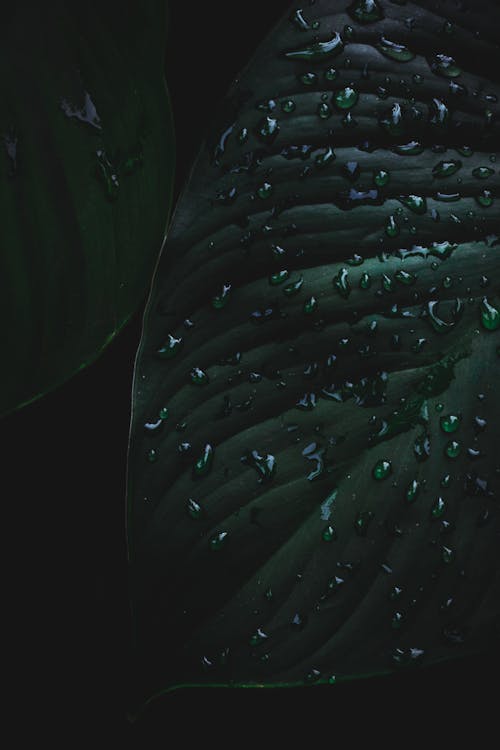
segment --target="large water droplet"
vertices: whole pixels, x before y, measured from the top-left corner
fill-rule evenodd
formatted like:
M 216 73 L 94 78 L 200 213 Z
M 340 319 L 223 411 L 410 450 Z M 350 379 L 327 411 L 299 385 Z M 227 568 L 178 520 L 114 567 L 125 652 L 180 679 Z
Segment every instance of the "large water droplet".
M 412 60 L 415 58 L 415 54 L 405 45 L 394 42 L 382 36 L 375 46 L 377 50 L 390 59 L 400 62 L 407 62 Z
M 309 46 L 286 52 L 285 55 L 289 60 L 303 60 L 313 62 L 320 62 L 326 59 L 337 56 L 343 51 L 344 45 L 340 34 L 336 31 L 330 40 L 323 42 L 316 42 Z
M 442 430 L 446 433 L 452 433 L 456 431 L 460 425 L 461 418 L 457 415 L 450 414 L 445 416 L 441 416 L 440 421 L 440 425 Z
M 384 18 L 384 15 L 382 9 L 378 0 L 356 0 L 347 9 L 350 16 L 356 21 L 361 24 L 370 24 L 378 21 Z
M 443 54 L 437 54 L 428 61 L 431 69 L 435 74 L 450 78 L 458 77 L 462 71 L 453 58 Z

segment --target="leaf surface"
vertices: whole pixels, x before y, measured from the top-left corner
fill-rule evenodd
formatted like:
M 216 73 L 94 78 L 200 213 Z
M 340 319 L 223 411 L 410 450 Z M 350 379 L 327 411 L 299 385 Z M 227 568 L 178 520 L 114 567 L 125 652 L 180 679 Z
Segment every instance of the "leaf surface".
M 455 3 L 324 0 L 302 10 L 295 4 L 259 48 L 230 91 L 200 153 L 174 215 L 152 289 L 136 365 L 128 479 L 128 533 L 139 691 L 143 696 L 184 684 L 269 685 L 319 684 L 490 649 L 498 636 L 499 342 L 498 96 L 500 88 L 498 6 L 486 1 L 462 11 Z
M 0 413 L 5 413 L 47 392 L 93 360 L 116 334 L 143 300 L 162 244 L 170 202 L 173 159 L 173 135 L 168 97 L 163 75 L 166 28 L 166 4 L 156 0 L 130 4 L 88 2 L 42 4 L 25 0 L 11 5 L 2 22 L 0 130 L 0 203 L 2 210 L 1 286 L 3 368 Z

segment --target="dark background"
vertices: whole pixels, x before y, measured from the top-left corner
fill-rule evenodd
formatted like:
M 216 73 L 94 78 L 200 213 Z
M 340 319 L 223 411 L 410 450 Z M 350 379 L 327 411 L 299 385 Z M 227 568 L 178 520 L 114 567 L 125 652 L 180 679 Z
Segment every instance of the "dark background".
M 173 746 L 188 744 L 194 733 L 201 733 L 207 742 L 238 742 L 254 733 L 258 741 L 270 742 L 270 730 L 279 730 L 283 743 L 299 726 L 305 730 L 306 741 L 317 742 L 325 732 L 326 741 L 373 739 L 395 734 L 405 740 L 422 728 L 431 732 L 430 741 L 443 731 L 448 739 L 465 723 L 483 732 L 494 718 L 493 701 L 497 689 L 487 678 L 499 679 L 490 655 L 382 678 L 374 678 L 325 689 L 273 690 L 181 690 L 157 702 L 132 726 L 126 719 L 130 676 L 129 627 L 125 533 L 125 474 L 133 361 L 140 334 L 142 309 L 98 362 L 52 394 L 3 420 L 1 428 L 3 533 L 5 553 L 2 617 L 9 630 L 3 642 L 4 686 L 9 693 L 6 715 L 14 720 L 17 732 L 34 728 L 45 741 L 60 732 L 70 745 L 86 731 L 99 745 L 103 726 L 132 738 L 154 733 L 166 743 L 180 729 L 183 740 L 169 743 Z M 173 105 L 177 135 L 177 195 L 217 104 L 266 31 L 289 5 L 288 0 L 195 2 L 171 2 L 166 74 Z

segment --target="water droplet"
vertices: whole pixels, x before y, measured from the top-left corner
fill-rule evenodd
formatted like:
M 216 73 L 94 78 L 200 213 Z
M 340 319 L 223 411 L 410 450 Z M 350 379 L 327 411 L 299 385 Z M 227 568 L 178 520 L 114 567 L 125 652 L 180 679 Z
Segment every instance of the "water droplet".
M 263 200 L 267 199 L 272 196 L 273 188 L 272 184 L 268 182 L 264 182 L 257 190 L 257 195 L 259 199 Z
M 447 433 L 451 433 L 455 432 L 458 428 L 461 420 L 460 416 L 449 414 L 451 415 L 441 416 L 440 421 L 440 425 L 443 432 Z
M 476 202 L 481 206 L 485 208 L 490 208 L 493 204 L 493 196 L 491 191 L 485 189 L 479 194 L 475 198 Z
M 239 132 L 237 137 L 238 139 L 239 144 L 242 145 L 248 140 L 249 134 L 248 130 L 246 127 L 242 127 Z
M 444 564 L 449 564 L 453 561 L 454 557 L 454 553 L 452 549 L 443 545 L 441 548 L 441 558 Z
M 500 325 L 500 311 L 490 303 L 485 296 L 480 303 L 481 324 L 486 331 L 494 331 L 498 329 Z
M 272 143 L 276 138 L 279 132 L 280 128 L 277 119 L 267 116 L 260 121 L 257 128 L 257 134 L 260 139 L 264 142 L 268 143 Z
M 361 275 L 359 284 L 360 288 L 365 290 L 370 288 L 371 284 L 371 279 L 370 275 L 366 272 L 365 272 Z
M 390 180 L 390 174 L 386 171 L 381 169 L 375 173 L 373 178 L 374 182 L 378 187 L 382 187 L 388 184 Z
M 398 270 L 395 274 L 395 279 L 401 284 L 406 286 L 410 286 L 415 283 L 417 278 L 414 274 L 407 272 L 403 270 Z
M 60 102 L 60 106 L 62 110 L 68 118 L 74 118 L 91 126 L 101 131 L 101 122 L 95 106 L 88 92 L 84 92 L 84 101 L 82 106 L 78 107 L 67 100 L 63 98 Z
M 400 62 L 407 62 L 412 60 L 415 58 L 415 54 L 405 45 L 396 43 L 382 36 L 375 46 L 377 50 L 390 59 Z
M 318 105 L 317 109 L 317 113 L 320 118 L 324 120 L 330 118 L 332 114 L 332 110 L 330 106 L 326 103 L 322 102 Z
M 306 315 L 310 315 L 317 311 L 318 305 L 317 299 L 313 295 L 304 301 L 303 307 L 303 311 Z
M 405 495 L 407 502 L 412 503 L 416 500 L 420 490 L 420 483 L 414 478 L 410 483 L 406 491 Z
M 385 226 L 385 232 L 387 236 L 393 238 L 398 236 L 400 232 L 400 228 L 393 215 L 389 216 Z
M 356 514 L 354 523 L 354 527 L 356 532 L 359 536 L 365 536 L 367 532 L 369 525 L 374 517 L 373 512 L 369 511 L 361 511 Z
M 348 161 L 343 165 L 342 170 L 346 178 L 353 182 L 357 181 L 361 172 L 358 161 Z
M 234 186 L 229 189 L 217 192 L 215 197 L 215 201 L 218 205 L 225 206 L 229 206 L 233 204 L 237 197 L 237 191 Z
M 429 65 L 433 73 L 448 78 L 455 78 L 459 76 L 462 71 L 453 58 L 443 54 L 437 54 L 429 60 Z
M 444 102 L 436 98 L 434 98 L 429 106 L 429 123 L 437 127 L 447 127 L 449 120 L 449 112 L 448 108 Z
M 323 529 L 322 536 L 323 541 L 328 542 L 330 542 L 337 539 L 337 533 L 335 529 L 332 525 L 328 525 Z
M 333 282 L 334 287 L 335 287 L 342 298 L 348 299 L 351 289 L 349 278 L 349 274 L 348 269 L 344 267 L 340 269 L 336 276 L 334 277 Z
M 427 205 L 426 198 L 421 196 L 413 195 L 409 195 L 407 196 L 399 196 L 398 200 L 405 206 L 413 212 L 418 215 L 422 215 L 426 213 L 427 209 Z
M 378 0 L 356 0 L 347 9 L 351 18 L 361 24 L 370 24 L 378 21 L 384 18 L 384 15 L 382 9 Z
M 394 283 L 392 279 L 386 274 L 382 274 L 381 279 L 382 288 L 384 291 L 389 293 L 394 291 Z
M 455 307 L 452 313 L 452 321 L 446 321 L 441 318 L 438 313 L 439 300 L 430 300 L 427 304 L 427 312 L 429 321 L 436 332 L 442 334 L 446 333 L 455 327 L 461 316 L 463 311 L 463 302 L 459 299 L 455 299 Z
M 478 179 L 486 179 L 490 177 L 490 176 L 494 174 L 494 169 L 487 167 L 482 166 L 475 168 L 472 172 L 473 176 Z
M 325 79 L 329 81 L 333 81 L 337 79 L 338 75 L 338 71 L 331 67 L 325 71 L 324 75 Z
M 414 454 L 417 461 L 422 462 L 428 459 L 430 455 L 431 449 L 430 439 L 428 434 L 424 433 L 416 437 L 414 444 Z
M 372 475 L 374 479 L 379 480 L 385 479 L 389 477 L 392 472 L 392 465 L 390 461 L 385 459 L 380 459 L 375 465 L 372 470 Z
M 157 356 L 162 359 L 167 359 L 172 357 L 177 354 L 183 343 L 183 339 L 181 337 L 177 338 L 172 335 L 173 334 L 168 334 L 166 342 L 156 351 Z
M 292 282 L 283 288 L 283 292 L 285 296 L 290 297 L 294 296 L 299 293 L 303 285 L 303 277 L 301 277 L 296 281 Z
M 402 625 L 404 621 L 405 617 L 403 612 L 398 611 L 393 614 L 391 621 L 391 624 L 394 629 L 399 629 Z
M 316 73 L 312 72 L 307 72 L 300 75 L 299 79 L 302 84 L 307 86 L 311 86 L 317 83 L 318 77 Z
M 224 547 L 227 542 L 228 536 L 228 532 L 224 531 L 213 534 L 209 540 L 209 546 L 212 551 L 218 551 Z
M 158 453 L 156 449 L 152 448 L 148 450 L 147 454 L 147 458 L 150 463 L 155 463 L 158 459 Z
M 296 105 L 294 101 L 291 99 L 286 99 L 281 101 L 281 108 L 284 113 L 289 114 L 296 110 Z
M 336 31 L 330 40 L 323 42 L 316 42 L 309 46 L 299 49 L 286 52 L 285 55 L 289 60 L 303 60 L 312 62 L 316 62 L 339 55 L 343 50 L 344 47 L 341 35 Z
M 315 162 L 318 168 L 324 168 L 333 162 L 336 158 L 335 154 L 332 148 L 329 146 L 321 153 L 316 157 Z
M 259 477 L 259 482 L 267 482 L 271 481 L 275 474 L 277 466 L 276 460 L 273 455 L 264 453 L 260 454 L 257 450 L 253 450 L 242 458 L 242 461 L 251 465 L 256 470 Z
M 222 285 L 222 288 L 220 292 L 212 298 L 212 305 L 214 309 L 222 309 L 227 303 L 229 296 L 231 288 L 231 284 L 227 283 Z
M 289 271 L 285 269 L 277 272 L 270 275 L 269 280 L 270 285 L 275 286 L 281 284 L 289 278 Z
M 436 519 L 440 518 L 444 515 L 446 508 L 446 502 L 442 497 L 438 497 L 435 501 L 431 508 L 431 518 Z
M 290 18 L 291 23 L 297 27 L 300 31 L 306 31 L 310 29 L 310 26 L 308 22 L 304 17 L 302 9 L 299 9 L 294 12 Z
M 201 505 L 193 499 L 189 498 L 186 504 L 186 509 L 190 517 L 194 519 L 198 519 L 203 515 L 203 511 Z
M 402 156 L 409 155 L 417 155 L 421 154 L 425 150 L 423 145 L 419 142 L 413 140 L 405 144 L 395 145 L 392 150 L 397 154 Z
M 462 166 L 462 162 L 459 160 L 452 160 L 448 161 L 442 161 L 437 164 L 433 167 L 432 173 L 434 177 L 439 178 L 443 178 L 448 177 L 454 174 L 459 171 Z
M 361 265 L 364 261 L 363 257 L 359 254 L 358 253 L 354 253 L 352 257 L 348 259 L 347 258 L 347 263 L 351 266 L 357 266 Z
M 198 458 L 194 465 L 193 469 L 195 476 L 203 476 L 209 473 L 211 469 L 213 461 L 214 454 L 214 450 L 212 446 L 207 443 L 204 448 L 202 455 Z
M 199 386 L 203 386 L 209 384 L 209 376 L 205 371 L 198 367 L 193 367 L 190 372 L 190 377 L 192 384 Z
M 403 130 L 402 113 L 400 102 L 395 102 L 389 111 L 382 115 L 379 119 L 380 126 L 393 136 L 400 136 Z
M 461 451 L 461 444 L 456 441 L 449 441 L 446 445 L 444 450 L 445 454 L 448 458 L 454 459 L 458 457 Z
M 97 173 L 98 177 L 105 189 L 108 200 L 114 200 L 118 197 L 119 183 L 115 167 L 112 165 L 103 149 L 99 149 L 96 151 L 97 161 Z

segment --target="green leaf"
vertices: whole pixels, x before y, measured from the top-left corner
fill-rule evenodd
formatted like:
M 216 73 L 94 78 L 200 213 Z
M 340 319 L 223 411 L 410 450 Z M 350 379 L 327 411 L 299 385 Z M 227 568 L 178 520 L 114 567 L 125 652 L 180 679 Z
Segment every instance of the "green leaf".
M 151 292 L 135 373 L 128 481 L 128 533 L 137 671 L 137 700 L 183 685 L 273 686 L 323 684 L 490 649 L 498 632 L 499 359 L 500 245 L 497 97 L 500 91 L 498 8 L 488 1 L 465 13 L 454 2 L 430 3 L 348 2 L 330 0 L 287 13 L 234 84 L 201 151 L 175 213 Z M 378 47 L 382 33 L 386 49 L 411 48 L 414 57 L 384 54 Z M 492 169 L 483 182 L 476 169 Z
M 11 6 L 2 22 L 0 130 L 0 203 L 2 210 L 1 285 L 3 366 L 0 413 L 5 413 L 42 395 L 94 360 L 138 308 L 145 295 L 162 244 L 171 197 L 173 161 L 173 133 L 168 96 L 163 73 L 166 30 L 166 4 L 161 0 L 128 4 L 125 12 L 120 2 L 37 3 L 24 0 Z

